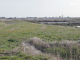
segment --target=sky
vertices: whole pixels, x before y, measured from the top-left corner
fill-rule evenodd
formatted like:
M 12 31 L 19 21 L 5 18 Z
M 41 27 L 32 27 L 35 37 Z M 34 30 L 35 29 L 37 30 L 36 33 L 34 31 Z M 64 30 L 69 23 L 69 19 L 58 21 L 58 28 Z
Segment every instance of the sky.
M 0 17 L 56 17 L 64 15 L 62 16 L 66 17 L 68 16 L 71 17 L 80 17 L 80 12 L 79 14 L 80 10 L 80 0 L 0 0 Z

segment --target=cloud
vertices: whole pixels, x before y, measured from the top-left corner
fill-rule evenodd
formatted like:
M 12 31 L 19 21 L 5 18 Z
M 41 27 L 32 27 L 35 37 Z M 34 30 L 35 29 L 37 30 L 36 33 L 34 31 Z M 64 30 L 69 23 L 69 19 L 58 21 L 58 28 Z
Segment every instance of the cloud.
M 75 2 L 69 4 L 74 5 L 77 3 Z

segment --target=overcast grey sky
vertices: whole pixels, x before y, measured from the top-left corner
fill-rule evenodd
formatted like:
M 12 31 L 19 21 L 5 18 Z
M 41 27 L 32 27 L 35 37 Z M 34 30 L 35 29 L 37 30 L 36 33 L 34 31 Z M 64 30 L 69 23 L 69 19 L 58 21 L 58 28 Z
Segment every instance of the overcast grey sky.
M 62 15 L 66 17 L 66 16 L 75 17 L 80 17 L 80 0 L 0 0 L 0 16 L 3 17 L 1 16 L 10 17 L 56 17 L 57 15 L 57 17 Z

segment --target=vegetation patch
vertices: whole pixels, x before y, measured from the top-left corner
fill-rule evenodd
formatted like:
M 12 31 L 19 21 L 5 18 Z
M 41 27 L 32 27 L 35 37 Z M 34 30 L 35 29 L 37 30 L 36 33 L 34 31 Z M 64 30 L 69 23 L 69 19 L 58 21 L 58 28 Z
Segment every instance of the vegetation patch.
M 21 21 L 15 20 L 8 21 L 8 20 L 6 21 L 0 21 L 0 59 L 13 60 L 20 60 L 24 59 L 24 60 L 28 59 L 29 60 L 29 59 L 36 60 L 48 60 L 46 59 L 50 60 L 48 58 L 39 55 L 37 56 L 31 55 L 33 54 L 30 55 L 28 52 L 28 50 L 26 47 L 24 50 L 24 48 L 21 43 L 25 41 L 27 41 L 27 42 L 32 48 L 35 47 L 35 49 L 39 50 L 40 51 L 44 54 L 46 55 L 46 53 L 48 54 L 52 54 L 50 55 L 58 57 L 59 54 L 60 58 L 69 60 L 71 59 L 76 60 L 78 60 L 80 55 L 80 40 L 79 42 L 80 38 L 80 28 L 72 27 L 73 26 L 68 26 L 52 25 L 46 25 L 33 23 L 25 21 L 19 20 Z M 23 55 L 21 56 L 22 55 L 17 55 L 19 54 L 21 53 L 21 51 Z M 13 54 L 12 52 L 17 53 L 17 54 Z M 7 53 L 8 51 L 8 55 L 4 55 Z M 32 51 L 31 51 L 31 53 L 34 52 Z M 25 50 L 25 52 L 23 51 Z M 26 51 L 27 53 L 25 53 Z

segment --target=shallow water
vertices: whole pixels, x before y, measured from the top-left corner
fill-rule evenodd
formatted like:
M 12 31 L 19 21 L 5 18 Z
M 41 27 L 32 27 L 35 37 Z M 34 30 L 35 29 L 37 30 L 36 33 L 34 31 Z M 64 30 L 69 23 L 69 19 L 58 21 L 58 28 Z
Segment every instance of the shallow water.
M 42 24 L 58 24 L 56 23 L 61 24 L 67 24 L 69 22 L 39 22 Z
M 75 26 L 78 27 L 80 28 L 80 26 Z

